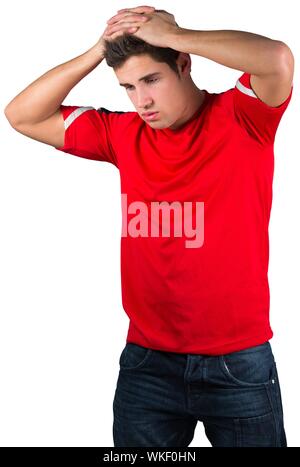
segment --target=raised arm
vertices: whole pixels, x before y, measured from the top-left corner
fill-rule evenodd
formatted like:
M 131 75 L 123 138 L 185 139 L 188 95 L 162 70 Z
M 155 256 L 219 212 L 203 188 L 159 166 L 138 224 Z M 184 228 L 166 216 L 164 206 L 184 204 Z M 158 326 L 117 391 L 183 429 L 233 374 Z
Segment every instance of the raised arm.
M 139 19 L 139 28 L 133 35 L 155 46 L 162 47 L 169 47 L 183 53 L 193 54 L 201 56 L 228 67 L 242 71 L 251 75 L 251 85 L 256 95 L 269 106 L 276 107 L 282 104 L 290 94 L 293 79 L 294 67 L 294 58 L 291 49 L 283 42 L 279 40 L 274 40 L 264 36 L 244 31 L 228 30 L 216 30 L 210 31 L 185 29 L 178 26 L 173 15 L 163 10 L 158 10 L 154 8 L 143 15 L 136 15 L 138 7 L 119 10 L 117 14 L 108 21 L 107 35 L 115 34 L 127 23 L 133 18 Z
M 136 20 L 122 27 L 116 34 L 106 37 L 107 26 L 98 42 L 86 52 L 75 58 L 67 62 L 57 66 L 44 74 L 28 86 L 20 93 L 5 107 L 4 112 L 11 126 L 17 131 L 31 138 L 58 148 L 63 146 L 65 134 L 64 121 L 60 107 L 65 98 L 74 86 L 100 64 L 104 57 L 104 46 L 105 40 L 112 40 L 126 32 L 132 33 L 136 28 Z M 150 7 L 140 7 L 137 11 L 144 12 L 151 11 Z
M 60 106 L 72 88 L 83 78 L 99 65 L 103 59 L 103 35 L 98 42 L 86 52 L 75 58 L 67 62 L 57 66 L 44 74 L 33 82 L 9 102 L 4 111 L 6 117 L 13 128 L 19 132 L 31 138 L 56 147 L 62 146 L 64 141 L 64 121 L 60 111 Z

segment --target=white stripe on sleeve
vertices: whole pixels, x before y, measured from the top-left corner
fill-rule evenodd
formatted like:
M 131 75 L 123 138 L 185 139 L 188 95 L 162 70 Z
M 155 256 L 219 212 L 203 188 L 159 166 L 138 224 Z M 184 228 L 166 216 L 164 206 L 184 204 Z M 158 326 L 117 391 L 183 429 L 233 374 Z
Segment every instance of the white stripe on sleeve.
M 255 98 L 257 98 L 257 97 L 253 91 L 253 90 L 246 87 L 238 80 L 237 79 L 236 85 L 237 89 L 243 93 Z
M 79 107 L 76 109 L 65 119 L 64 124 L 65 130 L 73 123 L 75 119 L 79 117 L 80 115 L 88 110 L 95 110 L 94 107 Z

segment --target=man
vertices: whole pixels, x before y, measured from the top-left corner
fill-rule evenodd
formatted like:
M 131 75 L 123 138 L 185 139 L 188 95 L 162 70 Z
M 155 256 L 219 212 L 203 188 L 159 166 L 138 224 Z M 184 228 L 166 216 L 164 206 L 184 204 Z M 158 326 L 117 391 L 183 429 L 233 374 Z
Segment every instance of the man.
M 242 31 L 197 31 L 179 28 L 172 14 L 147 6 L 119 10 L 107 23 L 107 27 L 96 45 L 80 56 L 51 70 L 30 85 L 8 104 L 5 113 L 12 127 L 24 135 L 53 146 L 58 150 L 83 157 L 112 163 L 120 170 L 123 225 L 121 244 L 122 303 L 130 321 L 126 344 L 120 357 L 120 369 L 113 406 L 114 414 L 113 436 L 115 446 L 148 446 L 175 447 L 188 446 L 192 440 L 197 421 L 202 421 L 212 446 L 287 447 L 278 372 L 269 341 L 273 335 L 269 322 L 268 249 L 268 226 L 272 199 L 273 149 L 276 130 L 291 98 L 294 62 L 292 52 L 283 42 Z M 125 88 L 137 112 L 127 112 L 61 105 L 70 90 L 105 58 L 113 69 L 121 86 Z M 242 72 L 234 88 L 218 94 L 198 89 L 191 77 L 190 52 Z

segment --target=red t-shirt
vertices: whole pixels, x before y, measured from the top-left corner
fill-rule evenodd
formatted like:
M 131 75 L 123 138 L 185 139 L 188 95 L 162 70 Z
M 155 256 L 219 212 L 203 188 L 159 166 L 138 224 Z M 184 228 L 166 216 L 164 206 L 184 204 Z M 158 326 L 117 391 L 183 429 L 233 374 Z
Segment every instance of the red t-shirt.
M 268 273 L 269 247 L 268 228 L 272 199 L 272 186 L 274 163 L 273 149 L 275 134 L 281 118 L 291 98 L 293 87 L 287 100 L 278 107 L 270 107 L 259 99 L 251 88 L 249 74 L 243 73 L 233 88 L 217 94 L 205 91 L 205 100 L 200 109 L 182 126 L 176 130 L 151 128 L 136 112 L 116 112 L 101 108 L 97 110 L 91 107 L 61 106 L 66 128 L 64 146 L 56 149 L 78 156 L 112 163 L 119 169 L 122 199 L 127 194 L 127 209 L 122 208 L 123 224 L 129 223 L 137 214 L 130 203 L 143 202 L 149 209 L 144 218 L 151 216 L 151 202 L 189 202 L 195 206 L 197 202 L 204 204 L 204 236 L 201 246 L 186 248 L 187 235 L 175 236 L 171 229 L 169 236 L 133 235 L 121 235 L 121 264 L 122 304 L 130 320 L 127 341 L 157 350 L 182 353 L 219 355 L 240 350 L 263 343 L 274 335 L 269 322 L 269 294 Z M 195 208 L 191 216 L 195 222 Z M 171 215 L 171 227 L 174 219 Z

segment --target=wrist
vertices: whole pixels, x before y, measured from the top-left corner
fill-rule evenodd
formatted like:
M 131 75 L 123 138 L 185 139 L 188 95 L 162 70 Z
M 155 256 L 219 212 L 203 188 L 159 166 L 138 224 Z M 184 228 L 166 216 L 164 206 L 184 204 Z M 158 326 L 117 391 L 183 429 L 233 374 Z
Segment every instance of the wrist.
M 178 46 L 181 44 L 183 36 L 184 36 L 187 30 L 188 29 L 181 28 L 177 26 L 171 29 L 168 33 L 166 37 L 166 47 L 170 47 L 170 48 L 175 50 L 179 50 Z
M 164 43 L 164 47 L 172 48 L 175 49 L 176 39 L 178 33 L 177 30 L 180 29 L 176 26 L 172 26 L 166 34 L 163 41 Z
M 191 30 L 179 27 L 176 27 L 170 34 L 168 38 L 168 43 L 169 43 L 168 47 L 173 48 L 173 49 L 181 52 L 190 53 L 187 41 L 187 37 L 191 31 Z
M 103 41 L 99 40 L 92 48 L 91 46 L 90 52 L 94 54 L 99 60 L 103 60 L 104 58 L 104 45 Z

